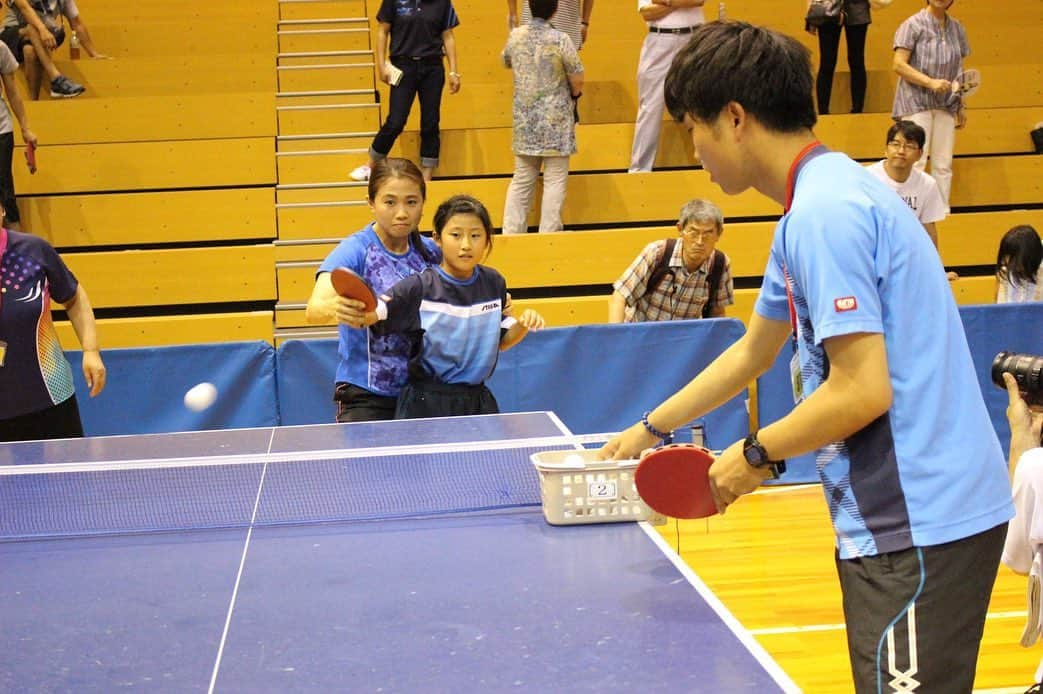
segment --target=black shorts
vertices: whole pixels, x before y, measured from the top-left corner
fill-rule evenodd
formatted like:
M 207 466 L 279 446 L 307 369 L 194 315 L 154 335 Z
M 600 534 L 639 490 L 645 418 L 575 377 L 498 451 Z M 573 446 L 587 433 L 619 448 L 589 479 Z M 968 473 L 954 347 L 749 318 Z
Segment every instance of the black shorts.
M 19 64 L 24 63 L 24 56 L 23 47 L 30 43 L 29 39 L 21 35 L 21 27 L 5 27 L 0 33 L 0 40 L 7 45 Z M 56 42 L 56 49 L 63 44 L 65 36 L 64 28 L 56 28 L 52 33 Z
M 340 423 L 370 421 L 390 420 L 394 418 L 396 403 L 396 398 L 388 396 L 383 396 L 346 382 L 338 382 L 335 386 L 334 400 L 337 406 L 336 415 L 336 421 Z
M 836 561 L 842 591 L 848 646 L 857 694 L 900 691 L 971 693 L 987 610 L 1006 534 L 1006 522 L 990 530 L 943 545 L 921 547 L 869 557 Z
M 499 413 L 499 407 L 491 391 L 483 384 L 476 385 L 464 384 L 443 384 L 426 381 L 405 384 L 399 396 L 395 414 L 395 419 L 404 419 L 453 416 L 463 416 Z
M 47 439 L 78 438 L 84 435 L 75 395 L 63 402 L 41 411 L 0 420 L 0 442 L 9 442 Z

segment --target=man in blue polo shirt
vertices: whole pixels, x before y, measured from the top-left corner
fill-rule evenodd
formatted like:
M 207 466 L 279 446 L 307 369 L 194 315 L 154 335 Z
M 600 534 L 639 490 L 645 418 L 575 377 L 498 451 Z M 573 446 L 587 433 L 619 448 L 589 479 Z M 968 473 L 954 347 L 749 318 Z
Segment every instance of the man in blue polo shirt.
M 843 597 L 850 658 L 857 691 L 971 692 L 985 617 L 1012 506 L 1004 458 L 983 401 L 959 316 L 935 248 L 906 204 L 846 155 L 829 152 L 815 139 L 811 68 L 807 50 L 788 36 L 740 22 L 714 23 L 699 27 L 674 62 L 665 84 L 666 107 L 690 130 L 694 148 L 710 177 L 729 195 L 753 188 L 786 207 L 774 236 L 761 290 L 745 335 L 676 394 L 605 446 L 605 457 L 630 457 L 655 442 L 659 432 L 672 430 L 727 401 L 773 364 L 781 349 L 791 350 L 796 407 L 786 416 L 724 450 L 710 470 L 711 486 L 719 512 L 784 468 L 783 459 L 818 449 L 817 464 L 836 533 L 836 561 Z

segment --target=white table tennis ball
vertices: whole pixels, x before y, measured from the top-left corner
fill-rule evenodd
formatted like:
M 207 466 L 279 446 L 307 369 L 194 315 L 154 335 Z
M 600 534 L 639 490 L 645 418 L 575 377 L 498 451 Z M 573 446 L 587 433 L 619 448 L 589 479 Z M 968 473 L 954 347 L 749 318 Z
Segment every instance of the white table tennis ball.
M 193 411 L 199 412 L 204 410 L 211 406 L 216 399 L 218 392 L 216 387 L 212 383 L 206 382 L 202 382 L 187 391 L 184 397 L 184 403 L 187 408 Z
M 567 455 L 564 459 L 564 463 L 571 465 L 584 465 L 585 461 L 582 455 L 574 453 Z

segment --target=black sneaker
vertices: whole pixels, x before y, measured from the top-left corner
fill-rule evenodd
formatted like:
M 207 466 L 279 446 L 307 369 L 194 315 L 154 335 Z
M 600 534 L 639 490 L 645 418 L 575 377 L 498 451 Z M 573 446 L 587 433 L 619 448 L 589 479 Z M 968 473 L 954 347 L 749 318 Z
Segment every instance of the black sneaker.
M 72 81 L 63 75 L 58 75 L 51 83 L 50 93 L 52 98 L 68 98 L 75 97 L 81 94 L 85 91 L 84 87 Z

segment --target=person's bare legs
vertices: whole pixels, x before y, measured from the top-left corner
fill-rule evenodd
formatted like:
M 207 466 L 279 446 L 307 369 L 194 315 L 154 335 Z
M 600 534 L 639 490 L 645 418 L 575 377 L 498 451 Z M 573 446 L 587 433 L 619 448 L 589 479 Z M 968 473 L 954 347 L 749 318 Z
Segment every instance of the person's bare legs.
M 29 98 L 33 100 L 38 100 L 43 75 L 42 70 L 42 66 L 37 58 L 35 49 L 30 45 L 23 46 L 23 66 L 27 81 Z
M 38 30 L 33 25 L 28 25 L 19 31 L 22 36 L 29 39 L 38 66 L 47 75 L 48 84 L 61 75 L 54 63 L 49 52 L 45 46 Z M 30 95 L 34 100 L 38 99 L 39 90 L 42 85 L 42 76 L 37 70 L 35 90 L 31 81 L 29 84 L 30 88 Z M 27 81 L 29 80 L 30 74 L 28 67 L 29 63 L 29 46 L 24 46 L 23 51 L 27 68 Z

